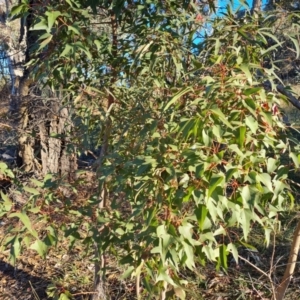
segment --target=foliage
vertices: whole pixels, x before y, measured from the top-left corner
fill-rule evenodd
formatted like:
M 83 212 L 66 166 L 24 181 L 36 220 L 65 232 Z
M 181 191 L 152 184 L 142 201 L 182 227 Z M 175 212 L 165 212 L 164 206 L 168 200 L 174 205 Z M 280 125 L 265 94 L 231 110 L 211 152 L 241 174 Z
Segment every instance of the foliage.
M 78 221 L 48 228 L 46 239 L 37 236 L 27 214 L 34 213 L 42 220 L 40 210 L 59 202 L 55 191 L 60 182 L 49 176 L 42 182 L 34 181 L 39 188 L 26 187 L 33 201 L 18 212 L 9 213 L 10 217 L 17 217 L 24 225 L 23 231 L 5 241 L 18 251 L 11 254 L 15 260 L 22 244 L 26 244 L 43 256 L 57 243 L 57 231 L 63 231 L 71 246 L 79 242 L 88 248 L 97 243 L 100 255 L 106 253 L 117 257 L 119 264 L 127 266 L 122 278 L 130 276 L 137 278 L 137 292 L 142 281 L 144 288 L 143 297 L 149 299 L 165 292 L 169 298 L 175 295 L 183 300 L 187 283 L 181 276 L 182 269 L 194 270 L 196 265 L 212 261 L 218 269 L 228 267 L 227 257 L 230 252 L 237 262 L 239 245 L 248 247 L 247 240 L 254 224 L 259 224 L 265 232 L 265 243 L 269 245 L 271 232 L 280 225 L 280 214 L 294 203 L 287 180 L 290 164 L 299 167 L 299 156 L 292 140 L 286 136 L 286 129 L 276 108 L 284 99 L 271 90 L 265 89 L 263 83 L 269 81 L 272 85 L 277 76 L 271 53 L 282 45 L 272 33 L 272 18 L 257 19 L 248 15 L 243 19 L 236 20 L 230 11 L 221 19 L 213 20 L 214 33 L 199 44 L 195 43 L 195 35 L 202 30 L 201 7 L 188 1 L 154 1 L 149 4 L 142 1 L 69 1 L 55 2 L 47 7 L 37 5 L 34 9 L 35 23 L 33 27 L 39 37 L 39 43 L 35 49 L 36 57 L 31 63 L 36 69 L 36 76 L 54 89 L 61 85 L 72 97 L 76 117 L 86 118 L 86 125 L 108 151 L 103 151 L 97 174 L 98 192 L 78 210 L 72 210 L 72 202 L 67 200 L 55 210 L 63 215 L 75 214 Z M 99 190 L 108 189 L 110 206 L 99 209 Z M 11 11 L 15 15 L 28 10 L 28 3 L 24 1 Z M 288 153 L 289 161 L 285 164 L 280 160 L 282 153 Z M 42 191 L 48 192 L 42 205 L 36 202 L 42 195 Z M 75 141 L 80 144 L 83 140 L 79 134 Z M 88 234 L 82 235 L 80 231 L 83 227 Z

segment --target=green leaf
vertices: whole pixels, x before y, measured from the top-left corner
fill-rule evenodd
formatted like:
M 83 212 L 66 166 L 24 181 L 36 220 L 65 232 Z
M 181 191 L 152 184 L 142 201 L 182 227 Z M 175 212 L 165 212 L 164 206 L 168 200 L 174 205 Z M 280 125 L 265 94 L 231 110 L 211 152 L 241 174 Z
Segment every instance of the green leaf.
M 174 290 L 174 292 L 176 296 L 177 297 L 183 300 L 186 299 L 186 294 L 184 290 L 185 289 L 183 289 L 179 287 L 175 287 Z
M 7 168 L 8 170 L 8 167 L 6 163 L 2 162 L 0 162 L 0 171 L 5 172 L 6 170 Z
M 44 242 L 40 240 L 36 240 L 30 247 L 30 249 L 32 249 L 38 252 L 39 255 L 43 258 L 45 258 L 47 253 L 48 247 Z
M 250 228 L 250 224 L 253 217 L 253 213 L 248 209 L 242 209 L 240 212 L 240 222 L 242 226 L 242 228 L 244 235 L 244 239 L 247 240 L 248 234 L 249 236 Z
M 228 254 L 226 245 L 222 244 L 224 245 L 219 246 L 219 256 L 218 261 L 220 266 L 221 266 L 226 270 L 228 267 L 227 260 L 227 256 Z
M 280 166 L 277 171 L 275 178 L 277 180 L 281 179 L 282 180 L 287 178 L 288 177 L 289 169 L 288 167 Z
M 273 191 L 272 180 L 271 176 L 267 173 L 260 173 L 262 174 L 257 174 L 257 180 L 262 183 L 271 191 Z
M 29 187 L 27 186 L 22 187 L 24 188 L 24 190 L 34 195 L 38 195 L 41 193 L 39 191 L 34 188 Z
M 38 30 L 44 30 L 48 31 L 48 25 L 45 19 L 43 17 L 40 22 L 33 25 L 34 26 L 29 29 L 33 31 Z
M 173 286 L 177 286 L 171 277 L 167 274 L 165 270 L 161 269 L 163 270 L 159 270 L 159 273 L 157 279 L 156 277 L 156 282 L 157 282 L 161 281 L 166 282 L 172 285 Z
M 131 275 L 135 269 L 134 266 L 129 266 L 121 276 L 120 278 L 123 279 L 125 279 L 129 277 L 130 275 L 131 277 Z
M 263 116 L 265 121 L 271 126 L 273 126 L 272 113 L 270 112 L 261 112 L 261 113 Z
M 56 20 L 61 14 L 61 12 L 59 11 L 46 11 L 45 14 L 48 18 L 48 28 L 50 31 L 53 26 Z
M 261 87 L 257 87 L 253 88 L 248 88 L 242 91 L 244 95 L 248 96 L 256 93 L 262 89 Z
M 68 25 L 68 31 L 73 31 L 75 34 L 80 35 L 80 34 L 79 30 L 75 27 L 70 25 Z M 96 40 L 95 43 L 96 45 Z
M 270 238 L 272 230 L 271 228 L 264 228 L 265 234 L 265 238 L 266 246 L 268 247 L 270 244 Z
M 57 300 L 69 300 L 73 298 L 70 292 L 66 291 L 65 292 L 60 294 L 59 297 L 59 299 Z
M 227 251 L 231 253 L 233 255 L 233 259 L 234 258 L 236 263 L 238 263 L 238 251 L 236 246 L 234 245 L 236 244 L 230 243 L 227 246 Z
M 213 192 L 220 183 L 224 182 L 224 176 L 218 175 L 213 175 L 209 183 L 208 195 L 208 199 L 212 194 Z
M 44 183 L 35 179 L 31 178 L 33 179 L 30 179 L 35 185 L 39 187 L 43 187 L 44 185 Z
M 249 203 L 251 200 L 251 192 L 249 186 L 250 185 L 246 185 L 242 187 L 241 194 L 243 201 L 243 207 L 245 208 L 249 208 Z
M 249 127 L 253 134 L 256 134 L 259 126 L 258 127 L 258 122 L 256 120 L 253 116 L 248 116 L 245 118 L 245 122 L 248 127 Z
M 79 49 L 83 51 L 86 55 L 88 59 L 92 59 L 92 56 L 89 50 L 83 43 L 78 41 L 79 42 L 74 43 L 74 46 Z
M 210 109 L 211 113 L 221 120 L 225 125 L 232 129 L 233 129 L 232 125 L 230 124 L 225 116 L 221 110 L 217 108 L 213 108 L 215 109 Z
M 60 55 L 60 57 L 67 57 L 70 52 L 71 52 L 72 54 L 74 49 L 72 45 L 68 44 L 66 44 L 64 49 Z
M 36 238 L 38 237 L 37 233 L 32 227 L 31 222 L 29 218 L 25 213 L 26 212 L 21 212 L 17 213 L 12 213 L 9 215 L 9 219 L 10 218 L 16 217 L 20 219 L 20 220 L 25 226 L 32 235 Z
M 277 160 L 273 158 L 268 158 L 267 161 L 267 171 L 269 174 L 273 173 L 276 169 L 277 168 L 278 160 Z
M 237 67 L 239 68 L 244 72 L 249 83 L 251 85 L 253 84 L 252 75 L 249 69 L 249 65 L 243 64 L 242 64 L 239 66 Z
M 205 205 L 200 204 L 195 210 L 195 215 L 196 213 L 198 223 L 200 230 L 203 230 L 204 221 L 205 221 L 207 214 L 208 211 Z
M 102 46 L 101 41 L 98 40 L 94 40 L 94 42 L 96 46 L 98 51 L 102 49 L 100 48 L 104 47 Z
M 218 37 L 215 41 L 215 49 L 214 54 L 216 57 L 219 53 L 220 47 L 221 45 L 220 40 Z
M 298 59 L 300 55 L 299 40 L 289 35 L 286 35 L 293 43 L 295 47 L 296 51 L 296 59 Z
M 291 153 L 290 151 L 289 156 L 293 161 L 297 169 L 298 168 L 299 168 L 300 159 L 299 154 L 297 157 L 296 153 L 292 152 Z
M 3 205 L 6 212 L 10 211 L 13 205 L 12 201 L 10 200 L 8 196 L 1 191 L 1 199 L 5 201 L 4 202 Z
M 246 128 L 245 126 L 241 126 L 240 128 L 239 126 L 238 140 L 238 144 L 241 150 L 242 149 L 244 148 L 244 143 L 246 136 Z
M 166 105 L 163 110 L 164 111 L 165 111 L 172 105 L 180 98 L 189 92 L 193 91 L 194 90 L 190 87 L 186 87 L 188 88 L 185 88 L 176 94 Z
M 211 144 L 211 140 L 209 136 L 206 132 L 204 128 L 202 131 L 202 135 L 203 141 L 205 145 L 205 146 L 209 146 Z
M 9 259 L 13 266 L 15 266 L 16 262 L 17 259 L 21 251 L 21 245 L 19 236 L 14 236 L 11 242 L 10 253 Z
M 29 5 L 26 5 L 26 3 L 21 3 L 18 5 L 16 5 L 11 8 L 10 12 L 10 16 L 16 16 L 27 11 L 29 9 Z
M 43 40 L 40 44 L 39 50 L 43 48 L 48 45 L 51 41 L 53 37 L 51 34 L 50 36 Z
M 187 243 L 183 241 L 182 242 L 183 247 L 185 254 L 185 264 L 189 269 L 193 271 L 195 267 L 194 256 L 194 254 L 193 247 Z

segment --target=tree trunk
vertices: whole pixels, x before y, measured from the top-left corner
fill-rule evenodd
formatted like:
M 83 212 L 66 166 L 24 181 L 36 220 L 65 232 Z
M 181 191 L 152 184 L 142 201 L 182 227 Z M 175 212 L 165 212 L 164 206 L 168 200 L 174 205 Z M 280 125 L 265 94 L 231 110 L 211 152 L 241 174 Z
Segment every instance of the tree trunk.
M 47 105 L 40 116 L 40 121 L 37 120 L 40 140 L 40 156 L 43 174 L 52 173 L 60 174 L 61 176 L 65 176 L 69 181 L 73 181 L 75 178 L 75 172 L 77 168 L 77 163 L 76 156 L 72 147 L 69 136 L 72 129 L 72 123 L 69 114 L 69 108 L 61 106 L 61 100 L 58 98 L 53 100 L 47 101 Z
M 300 244 L 300 221 L 299 221 L 296 229 L 293 236 L 293 240 L 289 256 L 288 264 L 287 264 L 285 272 L 281 282 L 277 288 L 276 291 L 276 295 L 274 295 L 274 299 L 277 300 L 283 300 L 287 289 L 290 282 L 294 273 L 295 267 L 298 260 L 298 256 Z
M 72 128 L 68 108 L 62 106 L 62 97 L 56 97 L 52 91 L 45 90 L 41 91 L 31 79 L 30 68 L 24 68 L 25 64 L 29 62 L 32 55 L 30 51 L 31 46 L 36 42 L 36 38 L 35 31 L 29 31 L 33 17 L 30 13 L 23 21 L 17 20 L 7 26 L 5 22 L 6 11 L 5 15 L 1 16 L 0 33 L 0 37 L 5 43 L 7 48 L 6 52 L 11 80 L 10 111 L 13 118 L 18 126 L 19 133 L 18 148 L 18 164 L 26 172 L 37 172 L 44 175 L 48 173 L 54 173 L 66 176 L 68 180 L 73 180 L 75 176 L 75 172 L 77 167 L 76 158 L 74 151 L 70 151 L 70 141 L 68 136 Z M 29 5 L 33 5 L 33 0 Z
M 252 14 L 260 12 L 262 7 L 262 0 L 253 0 L 251 12 Z

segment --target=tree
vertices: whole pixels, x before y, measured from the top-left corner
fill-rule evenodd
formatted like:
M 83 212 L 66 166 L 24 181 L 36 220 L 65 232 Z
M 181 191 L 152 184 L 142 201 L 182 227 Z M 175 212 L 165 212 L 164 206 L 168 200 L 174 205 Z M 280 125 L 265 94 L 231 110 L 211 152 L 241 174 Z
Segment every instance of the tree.
M 2 36 L 11 79 L 10 112 L 18 125 L 19 137 L 19 164 L 25 172 L 36 172 L 46 175 L 48 172 L 55 173 L 65 176 L 70 180 L 74 180 L 74 173 L 76 169 L 76 157 L 73 150 L 70 147 L 68 134 L 72 129 L 72 123 L 69 116 L 69 109 L 64 103 L 63 88 L 58 92 L 45 87 L 38 79 L 34 79 L 33 68 L 28 64 L 31 60 L 31 56 L 39 35 L 29 29 L 32 25 L 35 3 L 31 1 L 21 3 L 17 10 L 13 10 L 12 13 L 17 14 L 27 11 L 28 15 L 20 20 L 18 19 L 8 22 L 6 17 L 10 8 L 9 4 L 2 20 Z
M 136 294 L 141 300 L 141 279 L 147 296 L 160 295 L 161 300 L 175 295 L 184 299 L 186 282 L 181 278 L 180 271 L 187 268 L 193 272 L 196 263 L 215 262 L 218 268 L 226 268 L 229 252 L 238 262 L 238 246 L 246 243 L 253 225 L 261 226 L 265 233 L 265 242 L 269 244 L 271 232 L 277 228 L 280 212 L 286 210 L 294 200 L 287 180 L 288 166 L 281 161 L 282 152 L 289 153 L 289 164 L 298 165 L 297 147 L 286 134 L 286 128 L 276 108 L 285 98 L 275 90 L 277 75 L 273 64 L 272 49 L 278 49 L 281 45 L 272 33 L 273 19 L 247 14 L 246 21 L 238 19 L 229 11 L 223 19 L 215 19 L 213 23 L 214 32 L 200 44 L 195 41 L 196 33 L 202 30 L 202 2 L 178 1 L 158 1 L 148 4 L 143 1 L 70 1 L 55 2 L 47 7 L 36 5 L 33 10 L 26 2 L 12 9 L 14 14 L 30 10 L 32 17 L 31 27 L 37 46 L 27 63 L 36 77 L 43 79 L 54 91 L 60 84 L 69 94 L 69 104 L 75 111 L 75 120 L 80 122 L 87 111 L 94 125 L 98 118 L 98 138 L 101 142 L 101 153 L 95 165 L 99 189 L 96 199 L 78 212 L 78 223 L 89 217 L 92 222 L 84 223 L 89 234 L 83 242 L 95 245 L 96 266 L 94 299 L 106 296 L 103 285 L 105 263 L 104 254 L 118 254 L 119 262 L 129 267 L 124 275 L 136 277 Z M 46 248 L 46 242 L 38 241 Z

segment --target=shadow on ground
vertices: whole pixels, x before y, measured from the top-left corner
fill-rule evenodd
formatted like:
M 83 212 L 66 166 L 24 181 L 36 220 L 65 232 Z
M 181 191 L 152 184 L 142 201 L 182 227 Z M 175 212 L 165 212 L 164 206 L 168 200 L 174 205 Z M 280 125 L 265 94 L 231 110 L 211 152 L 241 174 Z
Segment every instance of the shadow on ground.
M 15 268 L 10 264 L 0 259 L 0 300 L 26 300 L 47 299 L 47 296 L 45 292 L 47 287 L 50 283 L 49 280 L 42 277 L 36 276 L 30 274 L 30 270 L 25 271 L 28 266 L 24 266 L 25 270 L 21 269 Z

